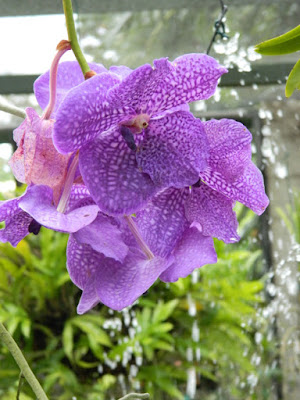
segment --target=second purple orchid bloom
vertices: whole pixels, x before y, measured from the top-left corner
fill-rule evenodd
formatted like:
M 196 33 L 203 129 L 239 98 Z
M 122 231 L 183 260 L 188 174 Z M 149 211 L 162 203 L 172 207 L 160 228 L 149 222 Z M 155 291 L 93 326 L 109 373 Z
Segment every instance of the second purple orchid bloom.
M 218 261 L 211 238 L 215 237 L 229 243 L 238 241 L 237 222 L 233 207 L 237 200 L 260 215 L 268 205 L 261 173 L 251 161 L 251 134 L 241 123 L 227 119 L 202 122 L 189 112 L 188 102 L 207 99 L 214 94 L 220 76 L 227 71 L 212 58 L 203 54 L 187 54 L 171 62 L 165 58 L 154 61 L 154 66 L 144 65 L 133 71 L 123 66 L 106 69 L 101 65 L 90 66 L 98 74 L 84 82 L 78 63 L 60 63 L 57 74 L 57 103 L 51 114 L 51 135 L 54 145 L 51 155 L 41 167 L 46 169 L 41 176 L 50 177 L 48 182 L 32 180 L 24 197 L 0 203 L 0 215 L 7 225 L 0 233 L 0 240 L 15 244 L 30 232 L 37 233 L 39 226 L 70 233 L 67 251 L 67 266 L 71 279 L 83 292 L 78 308 L 78 313 L 84 313 L 100 302 L 116 310 L 129 306 L 159 278 L 166 282 L 172 282 L 191 273 L 194 269 Z M 41 160 L 41 150 L 36 146 L 36 159 L 32 147 L 22 145 L 19 138 L 19 148 L 11 163 L 18 176 L 23 176 L 22 163 L 31 156 L 30 160 Z M 35 93 L 40 106 L 45 109 L 49 101 L 50 76 L 48 71 L 35 82 Z M 37 138 L 44 133 L 37 120 Z M 62 167 L 58 168 L 57 160 L 61 160 Z

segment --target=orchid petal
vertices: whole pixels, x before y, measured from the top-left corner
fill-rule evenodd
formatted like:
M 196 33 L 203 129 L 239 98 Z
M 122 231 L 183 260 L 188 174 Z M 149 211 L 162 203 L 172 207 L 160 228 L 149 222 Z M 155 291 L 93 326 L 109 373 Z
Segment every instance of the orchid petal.
M 203 172 L 200 173 L 200 178 L 209 186 L 213 189 L 221 193 L 225 196 L 231 199 L 242 203 L 254 211 L 256 214 L 261 215 L 269 204 L 269 200 L 265 192 L 263 178 L 261 171 L 251 162 L 246 166 L 242 175 L 232 182 L 228 181 L 225 176 L 209 167 Z
M 79 208 L 83 206 L 84 205 L 88 205 L 95 204 L 91 197 L 89 192 L 85 185 L 81 184 L 73 184 L 70 195 L 67 207 L 66 212 L 67 213 L 77 208 Z
M 94 250 L 105 255 L 106 257 L 110 257 L 118 261 L 123 262 L 128 252 L 128 246 L 124 243 L 121 232 L 118 228 L 114 222 L 113 218 L 108 217 L 103 214 L 99 214 L 97 218 L 89 225 L 81 229 L 74 234 L 74 238 L 76 238 L 78 242 L 85 244 L 89 244 Z
M 101 133 L 115 125 L 124 118 L 124 115 L 128 115 L 135 114 L 131 107 L 120 107 L 118 108 L 107 101 L 107 93 L 110 88 L 119 83 L 119 79 L 115 74 L 107 73 L 102 73 L 91 78 L 69 91 L 66 96 L 57 113 L 54 128 L 53 140 L 56 147 L 62 154 L 75 151 L 94 139 Z
M 81 315 L 87 312 L 91 309 L 95 307 L 100 301 L 96 290 L 94 276 L 93 276 L 88 279 L 88 280 L 85 286 L 77 308 L 77 312 L 80 316 Z
M 67 268 L 71 279 L 74 284 L 83 290 L 87 283 L 89 278 L 93 276 L 96 270 L 98 261 L 98 257 L 103 257 L 101 254 L 94 251 L 90 245 L 81 243 L 71 234 L 69 237 L 67 248 Z
M 29 214 L 40 224 L 50 229 L 65 232 L 75 232 L 91 223 L 97 216 L 99 209 L 96 205 L 90 205 L 75 209 L 67 214 L 63 214 L 57 211 L 55 207 L 52 203 L 53 193 L 49 187 L 40 185 L 42 186 L 32 186 L 30 193 L 23 196 L 19 203 L 21 209 Z
M 204 236 L 195 228 L 188 228 L 172 254 L 175 260 L 160 276 L 160 279 L 165 282 L 174 282 L 191 274 L 194 269 L 199 268 L 206 264 L 212 264 L 217 262 L 217 256 L 214 249 L 213 239 L 210 237 Z
M 122 80 L 128 76 L 132 71 L 132 69 L 126 66 L 111 66 L 109 69 L 109 71 L 115 74 Z
M 136 213 L 135 221 L 140 233 L 152 252 L 156 255 L 163 257 L 167 257 L 172 251 L 177 242 L 189 224 L 185 216 L 184 203 L 188 193 L 188 189 L 184 190 L 179 190 L 172 188 L 170 188 L 159 194 L 142 210 Z
M 168 266 L 168 261 L 158 257 L 151 259 L 142 258 L 138 253 L 131 252 L 122 264 L 114 260 L 107 258 L 96 271 L 95 276 L 95 285 L 100 301 L 109 307 L 115 310 L 120 310 L 130 305 L 147 290 L 149 289 L 161 274 Z
M 83 295 L 78 308 L 78 312 L 81 313 L 88 311 L 87 303 L 92 307 L 97 301 L 93 291 L 96 290 L 98 301 L 115 310 L 120 310 L 130 305 L 149 288 L 169 265 L 169 261 L 160 258 L 148 259 L 140 252 L 132 251 L 129 252 L 123 263 L 117 261 L 93 250 L 91 246 L 78 242 L 71 234 L 68 246 L 67 259 L 68 270 L 72 280 L 77 286 L 83 290 Z
M 41 119 L 35 110 L 27 107 L 26 112 L 27 115 L 25 120 L 14 132 L 14 138 L 18 144 L 18 148 L 13 155 L 9 163 L 15 176 L 18 181 L 29 184 L 42 185 L 46 185 L 50 187 L 54 190 L 56 200 L 60 193 L 65 177 L 69 160 L 69 156 L 65 156 L 57 152 L 52 141 L 53 120 L 45 120 Z
M 57 85 L 56 104 L 54 113 L 57 111 L 58 107 L 61 103 L 69 90 L 83 82 L 84 82 L 84 76 L 80 67 L 77 61 L 68 61 L 59 63 L 57 74 Z M 49 95 L 50 75 L 48 70 L 47 72 L 41 75 L 34 83 L 34 92 L 38 102 L 41 108 L 45 109 L 49 102 Z M 103 65 L 94 63 L 89 63 L 89 67 L 98 74 L 108 71 Z
M 237 233 L 238 224 L 235 213 L 232 209 L 234 202 L 218 192 L 212 189 L 208 186 L 202 183 L 199 188 L 192 188 L 192 192 L 185 204 L 186 216 L 190 223 L 200 224 L 202 234 L 206 236 L 212 236 L 224 241 L 226 243 L 232 243 L 237 241 L 240 239 Z
M 146 113 L 150 115 L 154 115 L 185 103 L 208 98 L 214 94 L 219 79 L 222 74 L 228 71 L 219 65 L 216 60 L 204 54 L 187 54 L 176 59 L 171 63 L 165 58 L 159 59 L 154 61 L 154 68 L 147 64 L 140 67 L 135 70 L 122 81 L 118 88 L 113 88 L 110 94 L 111 102 L 124 105 L 131 105 L 137 113 Z
M 79 153 L 79 164 L 83 179 L 93 198 L 96 203 L 103 212 L 114 215 L 131 214 L 142 208 L 155 193 L 157 189 L 148 175 L 143 173 L 138 170 L 135 153 L 129 149 L 118 129 L 107 136 L 98 138 L 81 149 Z
M 144 139 L 139 147 L 136 156 L 139 168 L 144 172 L 149 174 L 154 183 L 161 187 L 169 187 L 171 186 L 179 188 L 191 185 L 197 182 L 199 178 L 199 172 L 205 169 L 207 165 L 208 150 L 208 145 L 202 122 L 194 117 L 191 113 L 179 111 L 175 113 L 167 115 L 160 119 L 150 121 L 149 126 L 146 130 Z
M 244 169 L 251 160 L 251 145 L 252 135 L 244 125 L 234 120 L 226 119 L 216 120 L 212 119 L 203 123 L 209 144 L 209 165 L 214 171 L 222 173 L 226 179 L 233 180 L 243 174 Z
M 0 221 L 5 221 L 5 228 L 0 230 L 0 241 L 4 243 L 8 242 L 15 247 L 23 238 L 29 234 L 28 230 L 29 226 L 32 221 L 32 217 L 18 207 L 21 197 L 10 200 L 0 202 Z

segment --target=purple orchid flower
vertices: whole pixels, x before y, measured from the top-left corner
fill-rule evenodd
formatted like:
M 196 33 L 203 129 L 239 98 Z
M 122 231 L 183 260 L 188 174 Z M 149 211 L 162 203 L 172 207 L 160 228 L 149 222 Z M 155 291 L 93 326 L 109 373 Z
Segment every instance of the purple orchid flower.
M 38 234 L 41 226 L 61 232 L 72 233 L 77 231 L 88 225 L 95 220 L 98 214 L 99 210 L 98 206 L 94 204 L 86 188 L 82 185 L 74 185 L 71 192 L 69 204 L 65 213 L 59 213 L 53 203 L 53 190 L 49 187 L 42 185 L 33 185 L 28 187 L 24 195 L 14 199 L 0 202 L 0 221 L 5 221 L 5 228 L 0 230 L 0 242 L 10 242 L 14 247 L 26 236 L 30 233 Z
M 170 254 L 166 255 L 164 251 L 159 255 L 155 255 L 143 239 L 135 222 L 135 218 L 125 217 L 125 220 L 107 216 L 103 214 L 99 214 L 96 220 L 84 228 L 70 235 L 67 252 L 67 267 L 72 280 L 83 292 L 77 310 L 79 315 L 86 312 L 100 302 L 115 310 L 120 310 L 130 305 L 140 296 L 159 278 L 166 281 L 176 280 L 181 276 L 186 276 L 194 269 L 208 263 L 213 263 L 217 260 L 213 245 L 213 238 L 205 237 L 194 228 L 187 228 L 174 247 Z M 164 246 L 165 233 L 161 231 L 162 235 L 156 241 L 162 241 L 162 246 Z
M 79 150 L 79 166 L 84 181 L 90 191 L 93 198 L 103 212 L 114 215 L 130 214 L 142 208 L 154 194 L 163 188 L 171 186 L 180 187 L 194 184 L 199 179 L 199 173 L 207 168 L 208 145 L 202 123 L 188 112 L 187 102 L 209 98 L 215 91 L 219 77 L 227 71 L 212 58 L 203 54 L 189 54 L 178 58 L 171 63 L 165 58 L 154 61 L 154 67 L 148 64 L 140 67 L 125 76 L 122 81 L 110 72 L 97 75 L 69 91 L 57 112 L 53 138 L 56 148 L 63 154 Z
M 205 130 L 209 144 L 209 152 L 208 165 L 206 169 L 200 173 L 200 179 L 213 189 L 222 194 L 226 197 L 235 201 L 239 201 L 254 211 L 256 214 L 261 215 L 269 204 L 269 199 L 265 193 L 262 173 L 251 160 L 251 145 L 252 135 L 244 125 L 234 120 L 223 119 L 221 120 L 211 120 L 204 123 Z
M 176 253 L 177 246 L 188 246 L 185 237 L 194 243 L 199 239 L 199 244 L 193 250 L 191 246 L 189 255 L 177 262 L 175 256 L 175 262 L 159 278 L 165 281 L 173 281 L 188 274 L 201 263 L 202 259 L 209 251 L 209 247 L 201 253 L 200 237 L 209 240 L 215 237 L 227 243 L 233 243 L 240 239 L 237 233 L 238 223 L 233 208 L 236 200 L 241 202 L 260 215 L 268 205 L 269 201 L 265 193 L 262 174 L 251 160 L 251 149 L 250 144 L 252 137 L 249 131 L 240 123 L 233 120 L 224 119 L 219 121 L 212 120 L 204 123 L 205 130 L 210 144 L 210 153 L 207 170 L 200 174 L 201 180 L 194 186 L 181 189 L 170 188 L 160 193 L 142 210 L 136 213 L 136 224 L 143 239 L 151 249 L 155 256 L 166 257 Z

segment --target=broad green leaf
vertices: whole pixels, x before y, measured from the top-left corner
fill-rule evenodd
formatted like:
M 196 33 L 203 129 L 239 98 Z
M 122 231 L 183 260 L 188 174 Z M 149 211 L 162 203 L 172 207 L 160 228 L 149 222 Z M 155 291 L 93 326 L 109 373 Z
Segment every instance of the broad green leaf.
M 286 84 L 285 91 L 286 97 L 290 97 L 293 93 L 295 89 L 296 89 L 300 90 L 300 60 L 297 61 L 297 62 L 290 73 Z M 299 43 L 300 41 L 300 35 L 299 37 Z
M 282 35 L 258 44 L 255 48 L 255 51 L 263 55 L 279 55 L 291 53 L 295 52 L 300 50 L 300 24 L 297 27 L 286 33 Z

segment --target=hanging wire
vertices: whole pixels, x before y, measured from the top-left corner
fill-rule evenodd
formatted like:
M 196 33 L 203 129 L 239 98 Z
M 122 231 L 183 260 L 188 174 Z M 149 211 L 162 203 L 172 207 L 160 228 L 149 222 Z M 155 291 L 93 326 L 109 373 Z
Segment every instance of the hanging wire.
M 220 36 L 222 40 L 223 39 L 228 39 L 228 37 L 225 32 L 225 24 L 223 20 L 225 15 L 226 14 L 228 10 L 228 6 L 224 4 L 223 0 L 219 0 L 220 2 L 221 9 L 221 13 L 218 19 L 215 21 L 214 26 L 214 33 L 210 42 L 209 46 L 208 46 L 206 54 L 209 54 L 211 48 L 217 37 L 218 36 Z

